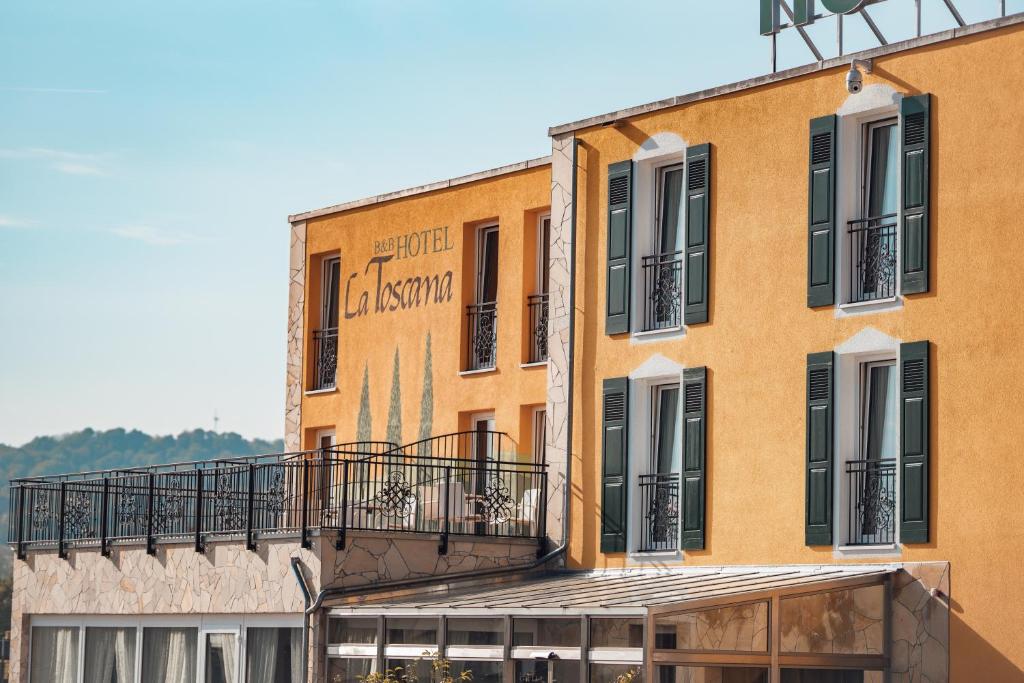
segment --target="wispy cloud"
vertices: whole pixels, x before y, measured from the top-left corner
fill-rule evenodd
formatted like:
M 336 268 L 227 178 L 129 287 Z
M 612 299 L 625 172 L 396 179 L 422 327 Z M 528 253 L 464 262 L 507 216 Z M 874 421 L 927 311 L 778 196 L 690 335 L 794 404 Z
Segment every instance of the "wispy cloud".
M 5 159 L 46 162 L 52 169 L 65 174 L 83 176 L 99 176 L 106 175 L 100 164 L 103 159 L 103 155 L 87 153 L 82 153 L 49 148 L 31 147 L 27 148 L 0 148 L 0 159 Z
M 109 91 L 102 89 L 80 88 L 31 87 L 25 87 L 10 86 L 6 87 L 0 87 L 0 90 L 10 92 L 38 93 L 43 94 L 105 94 Z
M 35 222 L 20 219 L 6 215 L 0 215 L 0 228 L 28 228 L 33 226 Z
M 188 233 L 171 231 L 148 225 L 130 225 L 111 229 L 110 233 L 119 237 L 144 243 L 152 246 L 163 247 L 177 246 L 197 242 L 199 238 Z

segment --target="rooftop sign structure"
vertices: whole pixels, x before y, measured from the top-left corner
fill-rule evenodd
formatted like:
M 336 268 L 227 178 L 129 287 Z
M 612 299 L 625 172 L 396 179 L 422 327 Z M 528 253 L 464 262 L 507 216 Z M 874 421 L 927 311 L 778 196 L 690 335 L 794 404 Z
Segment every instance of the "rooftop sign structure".
M 868 11 L 869 7 L 888 0 L 791 0 L 792 8 L 788 0 L 760 0 L 760 34 L 771 37 L 771 54 L 772 72 L 777 71 L 777 37 L 780 32 L 791 28 L 796 30 L 817 61 L 824 61 L 826 58 L 805 28 L 822 19 L 836 17 L 836 43 L 838 56 L 844 55 L 843 34 L 844 21 L 847 17 L 860 16 L 880 46 L 888 45 L 888 41 Z M 941 0 L 959 27 L 964 27 L 966 23 L 953 0 Z M 915 0 L 916 36 L 921 37 L 922 0 Z M 992 0 L 994 6 L 998 2 L 999 16 L 1006 16 L 1006 0 Z M 819 4 L 822 11 L 818 11 Z

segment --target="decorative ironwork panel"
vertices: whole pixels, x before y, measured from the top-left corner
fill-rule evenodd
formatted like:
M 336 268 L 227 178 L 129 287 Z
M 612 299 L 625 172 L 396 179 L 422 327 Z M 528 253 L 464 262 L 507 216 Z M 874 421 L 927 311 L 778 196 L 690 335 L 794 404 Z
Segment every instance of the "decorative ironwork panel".
M 640 551 L 675 550 L 679 549 L 679 477 L 677 473 L 640 475 L 640 483 L 642 523 L 640 545 Z
M 496 325 L 496 302 L 491 302 L 467 306 L 468 325 L 469 335 L 467 370 L 489 369 L 495 367 L 497 338 Z
M 895 541 L 896 496 L 895 483 L 896 460 L 860 460 L 846 462 L 850 516 L 849 532 L 847 541 L 848 545 L 867 545 L 890 544 Z
M 675 328 L 681 326 L 682 296 L 682 252 L 672 252 L 643 257 L 642 264 L 644 283 L 644 314 L 642 322 L 644 331 Z
M 876 218 L 862 219 L 849 222 L 848 241 L 850 246 L 851 268 L 849 302 L 854 303 L 896 297 L 897 249 L 897 224 L 893 221 L 885 222 L 894 216 L 883 216 Z

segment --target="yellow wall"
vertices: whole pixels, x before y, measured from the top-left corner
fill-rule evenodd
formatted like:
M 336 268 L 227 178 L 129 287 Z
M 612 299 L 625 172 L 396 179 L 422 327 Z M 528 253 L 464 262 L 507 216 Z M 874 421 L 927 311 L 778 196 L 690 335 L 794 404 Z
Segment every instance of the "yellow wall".
M 840 68 L 633 118 L 625 125 L 581 131 L 577 274 L 577 376 L 571 565 L 586 567 L 623 566 L 624 555 L 602 555 L 599 550 L 601 379 L 626 375 L 657 353 L 686 366 L 708 366 L 707 550 L 685 553 L 685 564 L 834 563 L 833 549 L 804 546 L 805 390 L 806 353 L 831 350 L 869 326 L 902 341 L 932 341 L 931 448 L 931 543 L 904 547 L 901 554 L 881 561 L 952 561 L 951 645 L 952 680 L 1021 680 L 1024 663 L 1024 595 L 1019 566 L 1024 553 L 1023 458 L 1024 361 L 1020 352 L 1024 329 L 1019 273 L 1024 272 L 1024 194 L 1021 183 L 1024 124 L 1020 104 L 1024 86 L 1024 30 L 1014 27 L 877 59 L 864 84 L 884 83 L 905 94 L 932 93 L 931 290 L 908 298 L 901 310 L 838 319 L 834 308 L 806 308 L 808 121 L 837 111 L 848 96 Z M 690 326 L 682 340 L 642 343 L 604 335 L 607 164 L 632 158 L 643 141 L 659 132 L 675 133 L 691 144 L 713 144 L 709 324 Z
M 524 254 L 533 254 L 537 220 L 550 203 L 550 169 L 549 165 L 309 220 L 307 224 L 307 290 L 305 315 L 307 388 L 310 384 L 311 330 L 319 327 L 320 260 L 325 253 L 341 253 L 341 265 L 338 382 L 337 391 L 302 397 L 303 445 L 311 448 L 318 428 L 336 428 L 338 442 L 355 441 L 364 369 L 368 370 L 373 440 L 386 439 L 395 353 L 399 355 L 403 443 L 419 439 L 427 334 L 432 336 L 433 436 L 460 429 L 460 414 L 494 410 L 498 429 L 519 440 L 521 432 L 521 406 L 545 402 L 545 367 L 522 368 L 525 291 L 533 289 L 533 265 L 524 273 Z M 465 304 L 471 302 L 474 282 L 473 228 L 484 221 L 499 222 L 498 370 L 471 376 L 459 376 L 465 362 Z M 434 299 L 402 310 L 376 312 L 377 264 L 369 264 L 378 241 L 440 227 L 441 232 L 429 234 L 431 253 L 397 259 L 398 245 L 383 244 L 382 251 L 397 257 L 381 265 L 383 283 L 435 275 L 443 279 L 451 271 L 451 297 L 437 304 Z M 357 310 L 359 295 L 368 290 L 368 314 L 345 318 Z M 529 438 L 520 442 L 520 453 L 530 453 Z

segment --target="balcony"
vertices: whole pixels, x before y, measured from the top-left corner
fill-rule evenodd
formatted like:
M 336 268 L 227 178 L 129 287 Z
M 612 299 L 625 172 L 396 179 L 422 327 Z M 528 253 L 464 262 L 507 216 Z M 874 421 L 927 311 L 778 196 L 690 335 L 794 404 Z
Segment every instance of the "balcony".
M 895 487 L 896 460 L 859 460 L 846 462 L 846 475 L 848 488 L 849 516 L 848 545 L 887 545 L 895 542 L 896 494 Z
M 639 479 L 641 520 L 640 539 L 638 550 L 642 552 L 665 551 L 679 550 L 679 475 L 675 473 L 654 474 L 640 475 Z
M 439 551 L 446 552 L 449 534 L 513 538 L 544 538 L 546 465 L 518 461 L 516 444 L 504 433 L 480 431 L 443 435 L 404 446 L 374 442 L 344 444 L 325 450 L 12 480 L 9 541 L 23 558 L 27 549 L 54 546 L 63 558 L 71 547 L 95 547 L 107 555 L 112 544 L 144 545 L 152 554 L 158 541 L 192 542 L 200 553 L 210 537 L 243 535 L 248 549 L 255 549 L 255 539 L 295 535 L 307 548 L 312 532 L 335 534 L 335 547 L 344 548 L 346 531 L 437 534 L 441 540 Z
M 676 251 L 642 257 L 643 295 L 643 310 L 641 324 L 641 331 L 656 331 L 681 327 L 682 261 L 682 251 Z
M 860 303 L 896 297 L 897 246 L 897 231 L 896 214 L 887 214 L 877 217 L 852 220 L 848 222 L 848 242 L 851 261 L 849 291 L 849 303 Z
M 338 350 L 338 328 L 326 328 L 313 331 L 313 347 L 314 373 L 312 383 L 312 390 L 317 391 L 335 388 Z
M 496 367 L 496 345 L 497 341 L 496 324 L 497 315 L 496 302 L 467 305 L 468 335 L 466 371 L 488 370 Z
M 546 292 L 542 294 L 529 295 L 527 299 L 529 318 L 530 341 L 529 346 L 529 363 L 538 363 L 548 361 L 548 330 L 549 296 Z

